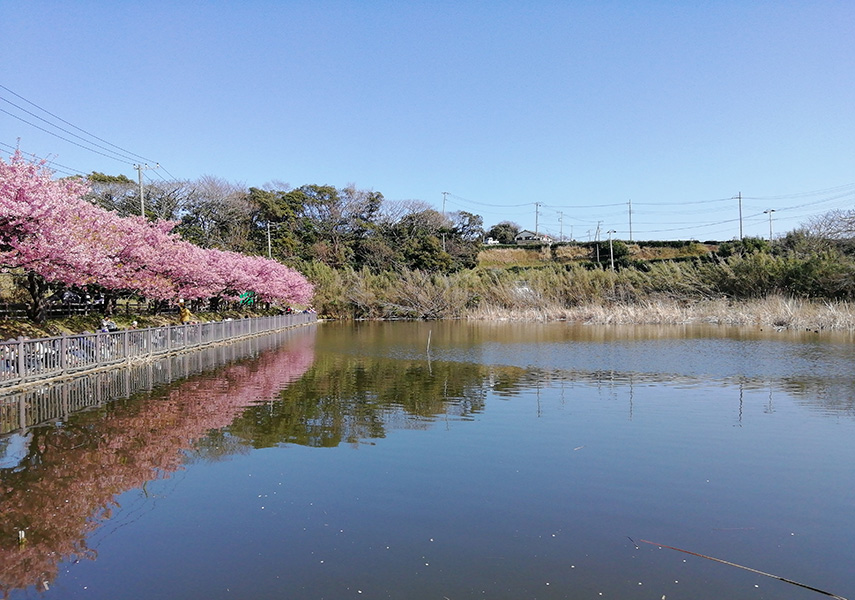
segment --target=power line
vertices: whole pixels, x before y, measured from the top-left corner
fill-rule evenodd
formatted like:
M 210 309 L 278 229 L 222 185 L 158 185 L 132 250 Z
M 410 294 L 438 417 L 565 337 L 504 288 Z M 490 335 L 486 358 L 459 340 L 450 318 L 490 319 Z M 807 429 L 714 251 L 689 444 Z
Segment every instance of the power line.
M 127 154 L 143 161 L 157 162 L 127 150 L 109 142 L 65 120 L 18 94 L 12 90 L 0 84 L 0 88 L 8 92 L 63 123 L 93 138 Z M 7 102 L 12 103 L 4 99 Z
M 161 164 L 159 168 L 163 170 L 173 181 L 178 181 L 178 178 L 173 175 L 166 169 L 165 169 Z
M 633 203 L 637 206 L 677 206 L 692 205 L 709 204 L 723 202 L 730 202 L 734 198 L 728 197 L 730 198 L 724 198 L 709 200 L 695 201 L 654 203 L 640 202 Z
M 28 156 L 37 160 L 42 160 L 49 164 L 53 170 L 68 175 L 79 175 L 86 176 L 87 173 L 56 163 L 49 159 L 43 158 L 31 153 L 25 152 L 14 146 L 1 142 L 0 145 L 6 148 L 13 153 L 19 150 L 22 155 Z M 60 169 L 55 168 L 60 166 Z
M 0 109 L 0 112 L 4 113 L 25 123 L 42 131 L 67 142 L 89 151 L 114 160 L 125 163 L 126 161 L 93 149 L 59 135 L 53 132 L 27 121 L 26 120 L 3 109 Z
M 772 200 L 794 198 L 811 196 L 837 192 L 851 188 L 855 188 L 855 182 L 843 185 L 819 190 L 775 196 L 765 196 L 751 197 L 743 196 L 743 199 L 764 200 Z
M 131 156 L 126 156 L 115 152 L 104 146 L 92 142 L 68 130 L 58 126 L 43 118 L 15 104 L 4 98 L 0 97 L 0 100 L 8 103 L 29 115 L 53 127 L 86 143 L 111 153 L 124 160 L 133 160 Z M 16 117 L 28 124 L 34 125 L 18 117 Z M 12 114 L 7 112 L 7 114 Z
M 532 202 L 520 204 L 508 205 L 501 205 L 485 203 L 478 202 L 467 199 L 448 192 L 448 196 L 466 202 L 470 204 L 492 208 L 500 209 L 505 208 L 515 208 L 520 207 L 531 206 L 535 204 Z
M 587 205 L 576 205 L 572 206 L 564 205 L 544 205 L 553 209 L 559 209 L 566 210 L 570 209 L 589 208 L 599 208 L 612 207 L 625 206 L 625 203 L 611 203 L 609 204 Z
M 775 210 L 780 211 L 787 211 L 810 206 L 813 206 L 834 200 L 837 200 L 851 195 L 855 195 L 855 191 L 850 191 L 830 198 L 826 198 L 818 201 L 784 208 Z

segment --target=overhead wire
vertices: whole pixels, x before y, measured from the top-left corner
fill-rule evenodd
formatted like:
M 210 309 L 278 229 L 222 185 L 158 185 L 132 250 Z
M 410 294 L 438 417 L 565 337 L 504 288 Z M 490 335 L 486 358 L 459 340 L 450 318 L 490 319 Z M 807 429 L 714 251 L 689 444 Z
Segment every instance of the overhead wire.
M 784 199 L 810 196 L 836 192 L 846 189 L 850 189 L 855 192 L 855 183 L 851 183 L 824 189 L 812 191 L 774 196 L 759 196 L 755 197 L 747 196 L 743 196 L 743 199 L 770 200 Z
M 519 204 L 505 205 L 506 204 L 501 205 L 486 203 L 479 202 L 467 199 L 456 195 L 451 193 L 447 193 L 447 196 L 461 200 L 468 203 L 480 206 L 484 206 L 494 208 L 514 208 L 526 206 L 532 206 L 536 204 L 532 202 Z
M 66 138 L 44 128 L 30 122 L 4 109 L 0 109 L 0 112 L 4 113 L 25 123 L 48 134 L 79 147 L 89 151 L 122 163 L 128 164 L 125 159 L 120 159 L 115 157 L 93 149 L 72 140 Z
M 81 132 L 126 154 L 137 158 L 143 161 L 157 162 L 153 160 L 142 156 L 111 143 L 73 124 L 63 119 L 8 88 L 0 83 L 0 88 L 8 92 L 61 122 Z
M 174 179 L 177 179 L 157 162 L 105 140 L 86 130 L 75 125 L 31 101 L 0 83 L 0 88 L 48 115 L 54 119 L 92 138 L 87 139 L 17 104 L 6 98 L 0 96 L 0 100 L 7 103 L 16 109 L 34 118 L 59 131 L 80 141 L 76 141 L 43 127 L 7 110 L 0 108 L 0 112 L 16 119 L 34 128 L 85 150 L 124 164 L 130 164 L 137 168 L 136 162 L 150 162 L 157 165 L 156 169 L 161 169 Z M 156 172 L 157 177 L 164 182 L 168 181 L 160 172 Z M 94 142 L 92 139 L 101 142 L 107 146 Z M 70 169 L 78 173 L 83 173 L 74 169 Z
M 111 153 L 115 155 L 116 159 L 127 160 L 133 162 L 133 158 L 129 156 L 120 154 L 106 147 L 86 139 L 35 114 L 15 104 L 4 98 L 0 97 L 0 100 L 8 103 L 29 115 L 57 129 L 86 143 Z M 20 117 L 13 115 L 7 111 L 2 111 L 30 125 L 35 126 L 35 125 Z
M 55 162 L 49 159 L 38 156 L 34 154 L 22 151 L 17 147 L 0 141 L 0 145 L 8 149 L 12 153 L 19 151 L 21 154 L 40 161 L 44 161 L 51 166 L 51 169 L 70 176 L 73 175 L 79 175 L 86 176 L 86 173 Z

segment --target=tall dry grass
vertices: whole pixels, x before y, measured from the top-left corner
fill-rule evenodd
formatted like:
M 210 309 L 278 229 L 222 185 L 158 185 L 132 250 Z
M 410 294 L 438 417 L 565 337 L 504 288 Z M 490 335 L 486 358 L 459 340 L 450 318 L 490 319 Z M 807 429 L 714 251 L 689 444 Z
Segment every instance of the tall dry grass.
M 845 299 L 811 299 L 785 290 L 841 290 L 840 269 L 829 271 L 829 260 L 819 264 L 767 257 L 736 258 L 723 262 L 661 262 L 643 269 L 627 268 L 618 271 L 552 263 L 533 268 L 480 268 L 447 275 L 412 272 L 374 274 L 369 271 L 337 270 L 316 266 L 313 279 L 317 286 L 315 304 L 321 314 L 335 318 L 382 318 L 527 320 L 532 321 L 562 320 L 606 324 L 666 324 L 711 323 L 794 329 L 855 330 L 855 305 Z M 819 273 L 838 288 L 826 285 L 820 277 L 803 273 Z
M 518 310 L 489 306 L 468 311 L 467 318 L 474 320 L 536 321 L 542 322 L 559 320 L 595 324 L 659 324 L 666 325 L 689 324 L 716 324 L 734 326 L 749 326 L 796 330 L 822 330 L 855 331 L 855 305 L 849 302 L 804 300 L 775 296 L 769 298 L 733 301 L 722 299 L 688 302 L 665 298 L 634 303 L 590 303 L 568 308 L 539 306 Z

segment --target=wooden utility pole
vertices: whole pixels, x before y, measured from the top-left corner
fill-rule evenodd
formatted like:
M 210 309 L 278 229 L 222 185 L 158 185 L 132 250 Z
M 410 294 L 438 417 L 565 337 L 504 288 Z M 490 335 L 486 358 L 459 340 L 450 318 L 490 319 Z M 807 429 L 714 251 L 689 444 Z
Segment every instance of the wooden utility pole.
M 628 206 L 629 228 L 629 240 L 631 243 L 633 238 L 632 235 L 632 211 L 631 198 L 628 202 Z
M 739 239 L 742 240 L 743 238 L 743 232 L 742 209 L 742 201 L 741 192 L 739 192 L 737 198 L 738 198 L 739 216 Z
M 613 271 L 615 270 L 614 259 L 613 247 L 612 234 L 617 232 L 614 230 L 608 230 L 609 240 L 610 256 L 611 270 Z
M 143 171 L 147 169 L 155 169 L 159 168 L 159 164 L 157 164 L 153 167 L 151 167 L 147 164 L 143 165 L 137 164 L 133 166 L 138 172 L 138 177 L 140 193 L 140 204 L 141 216 L 145 219 L 145 205 L 144 196 L 143 175 Z

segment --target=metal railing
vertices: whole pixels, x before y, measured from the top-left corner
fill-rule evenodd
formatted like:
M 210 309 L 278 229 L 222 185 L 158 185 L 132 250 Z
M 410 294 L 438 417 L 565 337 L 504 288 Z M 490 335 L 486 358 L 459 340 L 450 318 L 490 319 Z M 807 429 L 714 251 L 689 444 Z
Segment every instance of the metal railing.
M 65 317 L 79 315 L 103 314 L 104 302 L 91 301 L 83 302 L 84 301 L 64 302 L 48 302 L 43 311 L 48 318 Z M 26 319 L 29 311 L 29 305 L 25 303 L 0 302 L 0 316 L 15 319 Z M 129 300 L 120 302 L 116 308 L 119 313 L 132 314 L 139 314 L 148 309 L 148 302 Z M 178 306 L 173 305 L 160 309 L 161 313 L 178 312 Z
M 111 365 L 150 358 L 158 355 L 198 348 L 233 339 L 280 330 L 317 321 L 314 313 L 291 314 L 191 324 L 109 332 L 85 333 L 38 339 L 21 338 L 0 342 L 0 388 L 92 370 Z
M 2 441 L 4 436 L 17 431 L 24 432 L 37 425 L 56 420 L 67 420 L 73 413 L 102 406 L 117 399 L 128 398 L 139 392 L 146 392 L 180 379 L 222 367 L 242 358 L 253 357 L 291 341 L 306 339 L 301 336 L 313 336 L 312 331 L 292 329 L 272 332 L 268 335 L 239 338 L 230 343 L 212 345 L 197 352 L 178 353 L 170 355 L 162 354 L 150 360 L 127 363 L 116 368 L 70 377 L 66 380 L 34 385 L 6 390 L 0 399 L 0 458 L 2 458 Z

